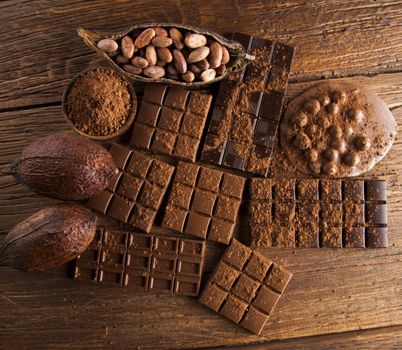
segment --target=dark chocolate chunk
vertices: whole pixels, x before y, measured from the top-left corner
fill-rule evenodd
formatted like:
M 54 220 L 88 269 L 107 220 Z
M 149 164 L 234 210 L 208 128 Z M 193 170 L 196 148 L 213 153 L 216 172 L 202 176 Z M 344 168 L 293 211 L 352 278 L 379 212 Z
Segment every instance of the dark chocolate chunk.
M 180 162 L 178 166 L 162 223 L 162 226 L 179 232 L 228 244 L 232 237 L 243 193 L 245 179 L 235 175 L 227 174 L 217 170 L 198 165 Z
M 274 247 L 382 247 L 387 245 L 387 219 L 386 182 L 379 180 L 335 180 L 297 179 L 285 179 L 277 180 L 255 178 L 251 180 L 250 191 L 249 222 L 253 246 Z
M 172 87 L 151 84 L 146 86 L 143 99 L 136 118 L 130 144 L 136 146 L 185 159 L 195 162 L 200 141 L 212 100 L 212 95 L 199 92 L 180 89 Z
M 147 232 L 151 230 L 156 214 L 159 209 L 161 202 L 169 184 L 175 167 L 117 144 L 113 144 L 110 150 L 111 155 L 119 165 L 120 173 L 114 178 L 113 178 L 107 189 L 88 200 L 87 205 L 90 207 L 116 219 L 132 225 L 137 228 Z
M 199 302 L 224 316 L 245 328 L 259 335 L 291 278 L 292 274 L 281 266 L 271 261 L 264 256 L 254 251 L 233 239 L 231 243 L 224 254 L 222 259 L 216 267 L 199 298 Z
M 75 265 L 74 279 L 94 282 L 102 284 L 107 284 L 158 292 L 168 292 L 179 295 L 198 296 L 205 252 L 205 242 L 196 240 L 150 234 L 144 234 L 127 231 L 120 231 L 102 228 L 97 230 L 97 235 L 86 251 L 77 258 Z
M 289 70 L 293 55 L 293 48 L 275 43 L 269 40 L 236 33 L 233 37 L 238 39 L 243 43 L 250 54 L 255 56 L 255 60 L 239 73 L 233 75 L 230 80 L 222 81 L 215 104 L 215 109 L 210 122 L 207 135 L 202 154 L 203 160 L 252 173 L 266 176 L 269 168 L 272 151 L 277 139 L 277 131 L 283 105 L 284 95 L 289 75 Z M 272 70 L 270 66 L 271 57 L 275 57 L 275 64 L 279 64 L 281 71 L 281 82 L 277 76 L 272 76 Z

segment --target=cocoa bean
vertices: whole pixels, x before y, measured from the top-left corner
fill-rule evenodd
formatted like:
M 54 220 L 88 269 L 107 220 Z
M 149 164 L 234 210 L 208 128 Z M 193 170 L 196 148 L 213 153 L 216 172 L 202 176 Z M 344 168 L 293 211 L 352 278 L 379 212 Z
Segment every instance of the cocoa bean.
M 164 67 L 167 63 L 166 62 L 159 59 L 158 59 L 156 63 L 156 66 Z
M 208 58 L 210 65 L 211 68 L 216 68 L 220 66 L 221 64 L 223 53 L 222 46 L 217 42 L 215 42 L 210 45 L 210 53 L 208 57 Z
M 226 71 L 226 65 L 223 65 L 222 63 L 222 65 L 215 69 L 218 76 L 219 75 L 223 75 Z
M 155 27 L 153 28 L 156 34 L 156 36 L 168 37 L 168 33 L 164 28 L 160 27 Z
M 199 48 L 206 45 L 207 41 L 206 37 L 204 35 L 196 33 L 190 33 L 192 34 L 187 34 L 184 40 L 184 43 L 190 48 L 194 49 Z
M 177 68 L 178 73 L 184 74 L 187 70 L 187 63 L 181 51 L 177 49 L 174 49 L 173 52 L 173 60 L 176 70 Z
M 138 49 L 146 46 L 150 44 L 152 39 L 154 38 L 156 34 L 153 28 L 148 28 L 139 34 L 134 43 L 135 47 Z
M 216 75 L 216 71 L 215 70 L 211 68 L 212 69 L 208 69 L 202 72 L 200 76 L 201 80 L 205 82 L 208 82 L 214 79 L 215 79 Z
M 230 55 L 228 49 L 224 46 L 222 46 L 222 58 L 221 63 L 222 65 L 226 65 L 229 61 L 230 59 Z
M 168 48 L 157 48 L 157 55 L 159 59 L 167 63 L 169 63 L 173 61 L 173 57 L 172 54 Z
M 201 60 L 202 61 L 196 63 L 196 66 L 200 68 L 202 72 L 203 71 L 204 71 L 210 68 L 210 64 L 209 64 L 208 60 L 205 59 Z
M 152 45 L 148 45 L 146 48 L 145 56 L 149 64 L 149 66 L 153 66 L 156 64 L 157 60 L 157 54 L 154 46 Z
M 168 47 L 168 46 L 172 45 L 172 39 L 167 37 L 160 36 L 156 36 L 156 37 L 152 39 L 152 43 L 155 47 L 164 48 Z
M 118 50 L 118 45 L 116 41 L 112 39 L 102 39 L 98 41 L 97 46 L 99 49 L 107 53 L 113 53 Z
M 141 68 L 142 69 L 148 67 L 149 63 L 145 58 L 139 56 L 135 56 L 131 61 L 132 65 L 137 68 Z
M 116 63 L 119 64 L 125 64 L 130 62 L 130 60 L 122 55 L 117 55 L 115 59 Z
M 210 51 L 210 50 L 208 47 L 204 46 L 196 49 L 189 54 L 187 60 L 188 63 L 193 63 L 198 62 L 204 59 L 209 55 Z
M 189 70 L 195 74 L 196 75 L 197 75 L 201 74 L 202 70 L 195 64 L 191 64 L 188 66 L 188 70 Z
M 190 82 L 194 81 L 195 77 L 194 73 L 188 70 L 188 71 L 181 75 L 181 78 L 186 82 Z
M 133 67 L 135 66 L 128 64 L 124 64 L 122 68 L 127 72 L 132 73 L 130 74 L 140 75 L 142 73 L 142 69 L 141 68 Z
M 130 59 L 132 58 L 135 49 L 133 41 L 130 36 L 124 36 L 121 41 L 121 47 L 122 55 L 127 58 Z
M 169 64 L 167 67 L 167 71 L 169 74 L 178 75 L 178 71 L 177 70 L 174 66 L 173 64 Z
M 161 78 L 165 76 L 165 70 L 163 67 L 155 66 L 150 66 L 152 67 L 148 67 L 143 70 L 144 75 L 153 79 L 157 79 Z
M 170 36 L 172 39 L 173 43 L 176 48 L 176 49 L 180 50 L 184 47 L 183 36 L 181 32 L 176 28 L 170 28 L 169 32 Z

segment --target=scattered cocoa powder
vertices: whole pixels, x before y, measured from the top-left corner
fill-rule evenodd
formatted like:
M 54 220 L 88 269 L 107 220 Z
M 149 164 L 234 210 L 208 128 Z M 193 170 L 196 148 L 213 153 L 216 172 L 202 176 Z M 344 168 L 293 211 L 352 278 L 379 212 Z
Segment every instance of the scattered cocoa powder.
M 97 68 L 93 70 L 88 71 L 81 75 L 75 80 L 67 94 L 65 102 L 67 116 L 77 129 L 89 135 L 96 136 L 102 136 L 109 135 L 121 129 L 128 119 L 132 111 L 133 102 L 128 83 L 121 77 L 110 69 Z

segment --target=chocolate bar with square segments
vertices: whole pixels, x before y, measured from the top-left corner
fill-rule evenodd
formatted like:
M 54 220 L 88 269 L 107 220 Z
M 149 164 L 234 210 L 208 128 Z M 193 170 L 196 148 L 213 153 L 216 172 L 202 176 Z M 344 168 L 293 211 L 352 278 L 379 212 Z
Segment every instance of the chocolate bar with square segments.
M 148 291 L 165 292 L 180 295 L 198 296 L 199 291 L 205 253 L 205 242 L 192 239 L 184 239 L 167 235 L 162 236 L 151 234 L 143 234 L 135 232 L 98 228 L 96 237 L 87 250 L 76 259 L 74 275 L 74 279 L 88 281 L 103 284 L 109 284 Z
M 238 39 L 255 59 L 246 68 L 222 81 L 217 96 L 202 153 L 202 160 L 259 175 L 267 176 L 272 152 L 277 140 L 277 130 L 282 111 L 285 93 L 295 47 L 285 45 L 261 38 L 236 33 L 229 36 Z
M 137 228 L 147 232 L 151 230 L 155 217 L 171 179 L 174 170 L 174 166 L 168 164 L 118 144 L 113 144 L 110 150 L 112 156 L 119 168 L 118 177 L 113 178 L 107 189 L 92 197 L 88 200 L 87 205 L 92 208 L 99 211 L 108 216 L 132 225 Z
M 245 182 L 244 178 L 236 175 L 228 174 L 218 170 L 199 165 L 180 162 L 177 167 L 177 170 L 167 204 L 162 222 L 162 226 L 179 232 L 196 236 L 205 239 L 205 238 L 226 244 L 228 244 L 232 236 L 237 219 Z
M 144 96 L 138 114 L 134 123 L 134 127 L 130 142 L 130 144 L 135 146 L 181 158 L 195 162 L 201 138 L 212 100 L 212 95 L 200 92 L 181 89 L 160 85 L 150 84 L 145 87 Z
M 291 278 L 292 274 L 283 267 L 273 262 L 269 259 L 245 246 L 239 242 L 233 239 L 205 286 L 199 298 L 199 302 L 224 316 L 243 327 L 257 334 L 261 333 L 263 328 L 274 309 L 280 297 L 283 293 Z
M 382 180 L 363 180 L 347 179 L 343 180 L 331 179 L 327 180 L 307 179 L 277 179 L 251 179 L 250 192 L 249 222 L 253 246 L 276 247 L 315 247 L 338 248 L 343 247 L 366 248 L 373 248 L 386 247 L 388 243 L 387 236 L 387 205 L 386 182 Z

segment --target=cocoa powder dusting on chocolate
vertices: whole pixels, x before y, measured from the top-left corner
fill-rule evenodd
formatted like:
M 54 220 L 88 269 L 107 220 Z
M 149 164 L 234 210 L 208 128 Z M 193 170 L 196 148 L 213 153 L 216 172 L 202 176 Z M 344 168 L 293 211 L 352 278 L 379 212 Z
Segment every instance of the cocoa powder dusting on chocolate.
M 98 136 L 110 135 L 120 129 L 128 119 L 132 110 L 132 99 L 129 88 L 128 83 L 122 78 L 111 70 L 98 68 L 87 72 L 77 78 L 73 84 L 66 97 L 66 106 L 67 116 L 77 129 L 89 135 Z

